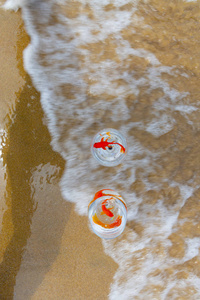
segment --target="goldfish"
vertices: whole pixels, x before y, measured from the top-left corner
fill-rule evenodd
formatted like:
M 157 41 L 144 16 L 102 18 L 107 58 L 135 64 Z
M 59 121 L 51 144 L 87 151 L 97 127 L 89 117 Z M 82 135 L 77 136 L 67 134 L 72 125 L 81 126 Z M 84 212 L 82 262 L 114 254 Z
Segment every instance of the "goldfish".
M 90 206 L 92 202 L 93 202 L 97 199 L 104 196 L 112 196 L 110 197 L 115 196 L 111 194 L 107 194 L 103 192 L 107 190 L 113 191 L 110 189 L 103 189 L 95 193 L 95 195 L 93 199 L 90 203 L 89 206 Z
M 110 145 L 115 144 L 119 145 L 121 148 L 121 152 L 124 153 L 125 153 L 126 150 L 125 149 L 122 144 L 112 141 L 114 142 L 108 142 L 108 137 L 105 141 L 104 138 L 105 137 L 102 137 L 100 142 L 94 143 L 93 147 L 96 148 L 103 148 L 101 149 L 106 150 L 106 147 L 110 147 Z
M 92 218 L 94 223 L 101 226 L 101 227 L 110 229 L 113 228 L 120 226 L 122 222 L 122 216 L 118 216 L 116 220 L 112 223 L 110 224 L 106 224 L 100 221 L 97 216 L 96 213 L 95 214 Z
M 109 196 L 114 197 L 121 201 L 124 205 L 127 210 L 127 207 L 125 203 L 119 194 L 117 195 L 107 192 L 105 191 L 111 191 L 111 192 L 114 190 L 110 189 L 103 189 L 95 193 L 95 195 L 93 199 L 89 204 L 89 206 L 96 200 L 101 197 L 105 196 Z
M 114 198 L 109 198 L 111 199 L 105 199 L 102 203 L 102 210 L 101 214 L 105 214 L 110 217 L 113 217 L 115 215 L 109 210 L 113 209 L 113 207 L 107 208 L 106 205 L 107 201 L 112 199 Z

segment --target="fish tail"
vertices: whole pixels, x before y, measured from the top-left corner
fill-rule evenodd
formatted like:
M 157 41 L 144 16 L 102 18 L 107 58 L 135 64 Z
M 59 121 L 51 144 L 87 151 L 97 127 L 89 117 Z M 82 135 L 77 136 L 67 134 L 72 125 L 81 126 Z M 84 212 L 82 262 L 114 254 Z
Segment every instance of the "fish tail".
M 112 142 L 112 144 L 116 144 L 120 146 L 121 147 L 120 152 L 125 153 L 125 149 L 121 144 L 116 142 Z

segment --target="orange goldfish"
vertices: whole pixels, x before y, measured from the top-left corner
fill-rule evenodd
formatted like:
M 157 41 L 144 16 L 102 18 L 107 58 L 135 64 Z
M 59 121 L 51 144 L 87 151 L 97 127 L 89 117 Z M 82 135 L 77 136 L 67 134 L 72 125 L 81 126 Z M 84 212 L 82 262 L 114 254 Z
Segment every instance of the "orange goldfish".
M 125 149 L 122 144 L 112 141 L 114 142 L 108 142 L 108 137 L 105 141 L 103 136 L 101 140 L 102 141 L 95 143 L 94 143 L 93 147 L 96 148 L 103 148 L 101 149 L 106 150 L 106 147 L 110 147 L 110 145 L 115 144 L 119 145 L 121 148 L 121 152 L 124 153 L 125 153 L 126 150 Z
M 115 215 L 109 210 L 113 209 L 113 207 L 109 208 L 106 207 L 106 205 L 107 201 L 112 199 L 114 198 L 109 198 L 111 199 L 105 199 L 102 203 L 102 210 L 101 214 L 105 214 L 110 217 L 113 217 Z

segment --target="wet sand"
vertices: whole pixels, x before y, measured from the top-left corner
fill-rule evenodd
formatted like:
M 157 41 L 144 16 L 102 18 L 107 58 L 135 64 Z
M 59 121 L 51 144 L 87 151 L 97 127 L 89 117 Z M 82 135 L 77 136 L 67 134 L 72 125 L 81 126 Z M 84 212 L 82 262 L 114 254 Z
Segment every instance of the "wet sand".
M 64 162 L 60 155 L 52 150 L 50 143 L 51 139 L 45 123 L 45 119 L 40 102 L 40 95 L 34 88 L 29 77 L 23 69 L 22 52 L 29 42 L 29 38 L 24 29 L 20 13 L 6 12 L 0 9 L 0 30 L 3 46 L 0 50 L 1 74 L 0 122 L 2 131 L 2 156 L 1 165 L 0 218 L 1 222 L 0 241 L 1 246 L 0 253 L 0 299 L 18 299 L 107 299 L 111 282 L 118 265 L 108 256 L 104 254 L 101 240 L 89 231 L 87 218 L 78 216 L 75 212 L 73 204 L 67 202 L 62 198 L 58 184 L 64 168 Z

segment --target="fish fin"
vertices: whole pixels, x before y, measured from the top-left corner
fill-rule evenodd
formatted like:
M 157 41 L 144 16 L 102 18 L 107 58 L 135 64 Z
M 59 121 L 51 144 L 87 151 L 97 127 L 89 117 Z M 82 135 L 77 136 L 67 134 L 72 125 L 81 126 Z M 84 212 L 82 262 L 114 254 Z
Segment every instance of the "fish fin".
M 106 132 L 106 133 L 109 137 L 110 139 L 111 137 L 111 136 L 110 132 Z
M 106 146 L 105 146 L 101 148 L 104 150 L 106 150 Z
M 104 142 L 104 137 L 102 137 L 101 140 L 101 142 Z
M 101 215 L 105 214 L 102 210 Z

